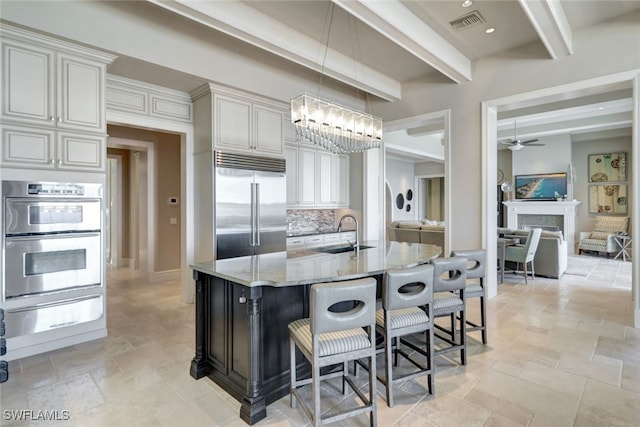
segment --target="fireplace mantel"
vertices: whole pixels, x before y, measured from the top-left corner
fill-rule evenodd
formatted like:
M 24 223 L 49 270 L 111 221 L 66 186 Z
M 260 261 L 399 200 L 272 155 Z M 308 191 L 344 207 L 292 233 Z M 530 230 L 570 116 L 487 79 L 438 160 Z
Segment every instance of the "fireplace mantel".
M 568 242 L 568 248 L 569 254 L 575 254 L 575 245 L 576 239 L 575 226 L 577 210 L 580 202 L 576 200 L 571 201 L 507 201 L 502 203 L 507 207 L 507 227 L 513 229 L 518 229 L 518 215 L 548 215 L 563 216 L 563 231 L 565 240 Z

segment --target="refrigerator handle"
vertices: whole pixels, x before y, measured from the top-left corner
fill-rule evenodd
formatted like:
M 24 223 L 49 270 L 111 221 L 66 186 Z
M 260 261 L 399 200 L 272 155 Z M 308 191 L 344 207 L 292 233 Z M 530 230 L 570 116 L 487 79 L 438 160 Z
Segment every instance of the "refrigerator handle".
M 256 234 L 255 245 L 260 247 L 260 184 L 256 182 L 255 187 L 255 206 L 256 228 Z
M 251 209 L 250 224 L 251 222 L 250 229 L 251 227 L 250 241 L 249 246 L 256 246 L 255 241 L 255 210 L 256 200 L 255 183 L 250 183 L 251 193 L 251 204 L 250 211 Z

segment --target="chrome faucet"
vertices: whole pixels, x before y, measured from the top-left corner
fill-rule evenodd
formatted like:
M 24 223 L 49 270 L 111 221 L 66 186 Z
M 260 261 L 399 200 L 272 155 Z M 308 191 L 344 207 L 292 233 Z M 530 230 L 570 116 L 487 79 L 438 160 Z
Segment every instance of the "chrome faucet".
M 359 224 L 358 220 L 354 215 L 350 214 L 346 214 L 342 216 L 340 220 L 337 228 L 337 232 L 341 232 L 345 218 L 351 218 L 355 223 L 356 239 L 354 243 L 349 242 L 349 243 L 354 249 L 357 255 L 358 254 L 359 254 L 360 245 L 359 240 Z

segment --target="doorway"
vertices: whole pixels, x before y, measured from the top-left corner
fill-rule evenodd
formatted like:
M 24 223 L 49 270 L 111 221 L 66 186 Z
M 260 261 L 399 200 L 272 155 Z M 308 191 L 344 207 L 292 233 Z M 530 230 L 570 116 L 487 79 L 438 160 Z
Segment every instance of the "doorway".
M 415 197 L 417 209 L 416 209 L 418 217 L 440 222 L 444 221 L 445 215 L 444 210 L 446 202 L 445 197 L 445 192 L 444 188 L 445 180 L 443 175 L 432 176 L 431 174 L 426 176 L 415 176 L 415 184 L 416 192 Z
M 484 215 L 483 239 L 488 255 L 488 265 L 495 264 L 497 258 L 495 240 L 497 229 L 497 222 L 495 214 L 495 201 L 497 197 L 497 138 L 497 127 L 498 111 L 506 111 L 532 105 L 540 105 L 562 99 L 578 97 L 596 93 L 604 93 L 623 88 L 631 88 L 633 104 L 632 121 L 632 152 L 630 157 L 633 167 L 632 177 L 629 181 L 633 189 L 639 188 L 640 181 L 637 167 L 640 163 L 640 153 L 638 148 L 640 129 L 640 108 L 638 104 L 640 97 L 640 76 L 636 70 L 597 78 L 546 89 L 483 102 L 482 107 L 482 132 L 483 154 L 483 193 Z M 640 271 L 638 267 L 638 251 L 633 251 L 632 256 L 632 295 L 634 299 L 634 326 L 640 329 L 640 298 L 637 297 L 640 291 Z M 640 201 L 638 197 L 630 197 L 632 239 L 636 241 L 640 238 Z M 497 295 L 497 272 L 493 269 L 488 269 L 488 298 Z
M 390 188 L 391 197 L 385 197 L 385 225 L 398 218 L 407 218 L 407 214 L 412 219 L 429 219 L 420 214 L 416 206 L 425 205 L 424 197 L 420 194 L 418 177 L 433 178 L 439 177 L 442 181 L 441 195 L 443 202 L 438 210 L 439 220 L 445 223 L 445 241 L 443 253 L 448 253 L 449 249 L 450 235 L 450 187 L 448 177 L 450 166 L 450 110 L 445 110 L 437 112 L 430 113 L 385 123 L 385 146 L 382 162 L 384 185 Z M 429 148 L 418 150 L 401 142 L 387 139 L 388 134 L 397 132 L 406 134 L 414 139 L 422 136 L 438 139 L 438 144 L 431 144 Z M 395 193 L 406 195 L 409 189 L 412 196 L 411 209 L 407 210 L 405 205 L 403 213 L 393 211 L 394 207 Z M 395 176 L 401 167 L 388 169 L 387 158 L 402 162 L 409 162 L 407 168 L 411 168 L 411 174 L 404 177 Z M 407 188 L 397 187 L 403 180 L 407 180 Z
M 110 137 L 107 146 L 109 164 L 108 175 L 108 189 L 109 209 L 107 222 L 109 227 L 109 264 L 114 267 L 128 267 L 137 272 L 138 279 L 145 282 L 153 282 L 155 267 L 155 216 L 153 207 L 155 206 L 155 147 L 151 142 Z

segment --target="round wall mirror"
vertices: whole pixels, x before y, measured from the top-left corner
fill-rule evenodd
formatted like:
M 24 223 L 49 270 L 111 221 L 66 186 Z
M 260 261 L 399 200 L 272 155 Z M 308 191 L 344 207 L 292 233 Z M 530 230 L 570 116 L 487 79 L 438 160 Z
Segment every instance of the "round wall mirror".
M 411 205 L 409 204 L 407 204 L 406 209 L 407 212 L 410 212 L 411 210 Z
M 413 197 L 413 193 L 411 189 L 409 189 L 408 191 L 407 189 L 406 197 L 407 201 L 411 201 Z
M 398 193 L 398 194 L 396 197 L 396 205 L 398 209 L 403 209 L 404 207 L 404 197 L 402 193 Z

